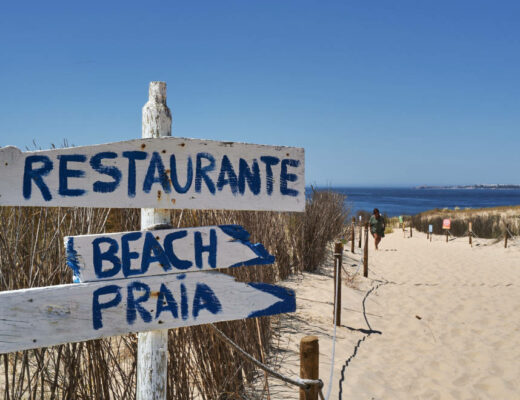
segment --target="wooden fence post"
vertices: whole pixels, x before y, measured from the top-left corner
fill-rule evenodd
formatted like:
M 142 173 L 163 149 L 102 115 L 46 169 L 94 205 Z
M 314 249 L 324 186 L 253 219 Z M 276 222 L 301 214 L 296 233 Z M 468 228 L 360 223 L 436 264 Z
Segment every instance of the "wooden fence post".
M 405 232 L 406 226 L 405 228 L 405 223 L 403 220 L 402 226 L 403 234 L 403 239 L 405 236 Z
M 334 298 L 335 310 L 336 326 L 341 326 L 341 291 L 342 281 L 341 277 L 342 273 L 342 264 L 343 244 L 340 242 L 335 243 L 334 256 Z
M 449 235 L 449 230 L 446 229 L 446 243 L 448 243 Z
M 167 390 L 168 334 L 168 330 L 158 330 L 154 331 L 138 333 L 137 387 L 136 400 L 166 400 Z M 166 82 L 151 82 L 149 86 L 149 100 L 144 106 L 142 112 L 142 138 L 153 138 L 171 136 L 171 113 L 166 104 Z M 167 225 L 171 223 L 169 210 L 148 208 L 142 208 L 141 213 L 141 229 L 144 230 L 152 226 Z
M 368 277 L 368 239 L 369 235 L 368 234 L 368 230 L 369 224 L 365 222 L 365 242 L 364 249 L 363 268 L 363 275 L 364 277 Z
M 361 248 L 362 246 L 362 223 L 360 219 L 359 224 L 359 242 L 358 247 Z
M 506 225 L 504 233 L 504 248 L 507 248 L 508 238 L 508 229 L 507 225 Z
M 354 253 L 355 243 L 355 217 L 352 217 L 352 223 L 351 244 L 351 252 Z
M 469 222 L 468 229 L 469 243 L 472 248 L 472 222 Z
M 410 222 L 410 237 L 411 239 L 413 235 L 412 226 L 412 222 Z
M 301 339 L 300 346 L 300 377 L 303 379 L 319 379 L 319 342 L 317 336 L 306 336 Z M 319 389 L 317 385 L 313 385 L 308 392 L 307 392 L 300 388 L 300 400 L 318 400 Z

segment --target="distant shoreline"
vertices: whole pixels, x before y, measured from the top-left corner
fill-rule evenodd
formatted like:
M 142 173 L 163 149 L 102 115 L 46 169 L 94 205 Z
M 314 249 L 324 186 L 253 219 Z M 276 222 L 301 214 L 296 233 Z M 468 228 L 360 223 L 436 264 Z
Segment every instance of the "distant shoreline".
M 512 184 L 477 184 L 475 185 L 459 185 L 437 186 L 429 186 L 425 185 L 419 186 L 414 187 L 414 189 L 433 189 L 439 190 L 462 189 L 499 189 L 497 190 L 506 189 L 520 189 L 520 185 Z

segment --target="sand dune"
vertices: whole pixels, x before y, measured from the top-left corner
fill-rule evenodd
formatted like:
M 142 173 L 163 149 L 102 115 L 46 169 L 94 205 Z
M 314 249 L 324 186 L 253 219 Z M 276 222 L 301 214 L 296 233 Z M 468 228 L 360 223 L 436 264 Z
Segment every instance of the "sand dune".
M 354 289 L 343 285 L 342 308 L 342 326 L 338 328 L 331 399 L 520 399 L 520 239 L 513 242 L 504 250 L 503 242 L 493 243 L 489 240 L 478 240 L 472 249 L 466 239 L 456 239 L 446 243 L 444 237 L 437 236 L 431 243 L 419 232 L 404 238 L 401 231 L 386 236 L 377 253 L 370 242 L 369 279 L 357 276 Z M 305 335 L 317 335 L 320 339 L 320 374 L 327 387 L 331 359 L 333 298 L 332 267 L 325 267 L 321 274 L 306 274 L 285 283 L 297 292 L 298 312 L 281 318 L 279 351 L 280 371 L 293 376 L 299 374 L 298 341 Z M 270 380 L 272 398 L 298 398 L 298 390 Z M 359 265 L 360 255 L 344 251 L 344 267 L 353 273 Z M 362 304 L 367 292 L 375 287 L 366 298 L 366 321 Z

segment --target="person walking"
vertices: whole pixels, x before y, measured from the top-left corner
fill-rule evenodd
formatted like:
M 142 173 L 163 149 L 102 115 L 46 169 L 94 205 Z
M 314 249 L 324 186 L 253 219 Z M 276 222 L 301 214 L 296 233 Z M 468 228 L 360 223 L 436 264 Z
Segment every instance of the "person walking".
M 377 208 L 374 207 L 373 214 L 370 218 L 369 224 L 371 233 L 374 238 L 375 247 L 378 251 L 378 246 L 381 240 L 384 236 L 385 226 L 385 221 L 383 216 L 382 216 Z

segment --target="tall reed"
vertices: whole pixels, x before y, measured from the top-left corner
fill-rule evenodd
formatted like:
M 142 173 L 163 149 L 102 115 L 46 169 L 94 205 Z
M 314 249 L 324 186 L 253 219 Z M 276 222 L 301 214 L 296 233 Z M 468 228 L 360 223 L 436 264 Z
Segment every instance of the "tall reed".
M 0 399 L 135 399 L 137 342 L 135 334 L 121 336 L 0 355 Z M 0 207 L 0 291 L 61 284 L 72 282 L 72 275 L 65 263 L 63 236 L 71 235 L 139 230 L 140 210 L 129 209 Z M 171 212 L 172 226 L 179 227 L 236 223 L 244 226 L 252 234 L 251 241 L 263 243 L 269 252 L 277 257 L 274 265 L 236 268 L 224 271 L 243 281 L 258 281 L 272 283 L 304 270 L 314 270 L 324 257 L 327 242 L 341 234 L 346 217 L 342 197 L 330 192 L 313 191 L 304 213 L 175 210 Z M 239 398 L 245 387 L 250 386 L 258 373 L 255 367 L 237 356 L 233 350 L 217 338 L 214 331 L 208 325 L 169 330 L 168 399 L 224 399 Z M 271 317 L 219 323 L 218 327 L 243 348 L 258 359 L 268 352 L 272 334 Z
M 427 232 L 431 224 L 434 234 L 443 234 L 446 232 L 442 229 L 443 219 L 450 218 L 451 222 L 450 233 L 454 236 L 463 236 L 468 234 L 469 221 L 472 223 L 472 232 L 479 237 L 484 238 L 495 239 L 503 236 L 506 228 L 515 235 L 520 235 L 520 222 L 519 224 L 520 215 L 503 215 L 496 213 L 490 213 L 484 212 L 480 214 L 471 214 L 467 215 L 459 213 L 440 215 L 418 214 L 412 217 L 413 226 L 418 230 L 423 232 Z

